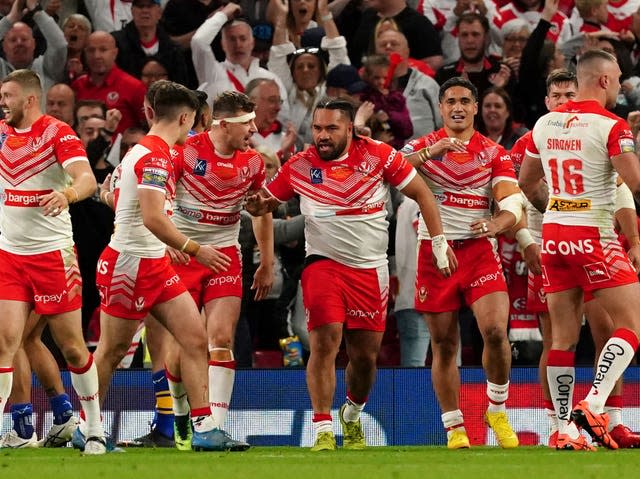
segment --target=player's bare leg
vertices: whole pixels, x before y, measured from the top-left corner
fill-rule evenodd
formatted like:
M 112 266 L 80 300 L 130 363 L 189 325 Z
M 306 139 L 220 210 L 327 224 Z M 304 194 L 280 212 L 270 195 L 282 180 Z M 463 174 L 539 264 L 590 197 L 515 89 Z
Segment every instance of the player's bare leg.
M 360 414 L 365 406 L 376 378 L 377 370 L 377 360 L 383 336 L 383 332 L 358 329 L 347 329 L 345 333 L 346 349 L 349 360 L 345 373 L 345 380 L 347 388 L 347 394 L 346 401 L 342 406 L 339 413 L 339 417 L 343 430 L 343 443 L 345 448 L 358 450 L 367 447 L 360 419 Z
M 343 323 L 330 323 L 313 328 L 309 334 L 310 348 L 311 352 L 306 370 L 306 378 L 313 411 L 313 421 L 315 436 L 315 443 L 312 450 L 331 450 L 336 448 L 334 439 L 331 412 L 336 385 L 335 361 L 342 341 Z
M 509 423 L 505 407 L 508 397 L 509 377 L 511 366 L 511 352 L 507 335 L 507 326 L 509 310 L 509 302 L 508 293 L 500 291 L 488 294 L 475 301 L 471 306 L 484 342 L 482 362 L 487 378 L 487 393 L 489 404 L 485 417 L 485 421 L 493 430 L 500 446 L 504 448 L 513 448 L 519 445 L 517 436 Z
M 87 439 L 84 453 L 94 453 L 95 448 L 100 449 L 99 453 L 104 453 L 106 446 L 100 411 L 98 374 L 94 359 L 86 347 L 82 333 L 81 309 L 77 309 L 69 312 L 52 315 L 48 316 L 48 323 L 53 338 L 66 360 L 71 376 L 73 385 L 82 406 L 85 421 L 84 425 L 86 429 L 81 431 Z
M 424 316 L 430 331 L 433 360 L 432 361 L 432 382 L 442 413 L 441 417 L 444 427 L 447 432 L 448 448 L 452 449 L 469 448 L 470 444 L 464 425 L 464 420 L 459 401 L 460 381 L 459 371 L 456 363 L 457 353 L 460 346 L 460 337 L 457 316 L 452 312 L 445 312 L 441 313 L 426 313 Z
M 208 301 L 205 305 L 205 314 L 208 339 L 209 359 L 209 401 L 215 426 L 220 431 L 219 438 L 222 449 L 234 451 L 243 451 L 251 447 L 246 442 L 234 440 L 225 432 L 224 425 L 228 412 L 234 384 L 236 363 L 233 354 L 233 345 L 237 323 L 240 315 L 241 297 L 226 296 Z

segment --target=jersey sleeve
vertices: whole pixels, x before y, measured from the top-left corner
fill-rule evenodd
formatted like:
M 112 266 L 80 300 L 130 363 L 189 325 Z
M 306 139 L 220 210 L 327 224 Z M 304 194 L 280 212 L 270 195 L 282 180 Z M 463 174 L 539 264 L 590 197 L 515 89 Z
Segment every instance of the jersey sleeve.
M 176 153 L 173 157 L 173 169 L 176 182 L 181 178 L 184 172 L 185 164 L 185 155 L 196 155 L 195 150 L 190 146 L 178 147 L 174 146 L 174 150 Z
M 534 129 L 526 145 L 526 154 L 532 157 L 539 158 L 540 154 L 534 138 L 535 126 Z
M 252 183 L 249 189 L 251 191 L 255 191 L 259 190 L 265 186 L 266 178 L 266 172 L 264 162 L 259 154 L 256 154 L 252 161 L 257 162 L 254 166 L 254 170 L 256 170 Z
M 632 131 L 624 120 L 619 119 L 610 131 L 607 143 L 608 154 L 610 158 L 624 153 L 635 152 L 635 143 Z
M 422 136 L 408 142 L 404 146 L 400 151 L 403 155 L 408 155 L 419 151 L 427 146 L 426 136 Z
M 519 172 L 525 155 L 530 135 L 526 135 L 519 138 L 515 143 L 509 153 L 511 158 L 512 163 L 516 172 Z
M 61 123 L 54 142 L 54 150 L 57 161 L 65 168 L 72 163 L 78 161 L 88 161 L 87 154 L 85 149 L 76 133 L 73 131 L 69 125 Z
M 405 160 L 404 156 L 387 144 L 381 143 L 379 153 L 384 162 L 383 165 L 383 178 L 391 185 L 399 189 L 403 188 L 412 180 L 416 173 L 415 169 Z
M 510 155 L 502 146 L 499 146 L 496 155 L 493 159 L 492 164 L 492 186 L 501 181 L 506 181 L 517 182 L 513 165 Z
M 134 168 L 137 180 L 138 188 L 157 190 L 165 194 L 170 178 L 173 173 L 169 160 L 156 152 L 152 152 L 145 155 L 139 159 Z
M 281 202 L 285 202 L 292 198 L 295 194 L 295 192 L 291 185 L 290 174 L 291 176 L 291 165 L 294 160 L 290 160 L 283 164 L 273 179 L 265 188 L 271 195 Z

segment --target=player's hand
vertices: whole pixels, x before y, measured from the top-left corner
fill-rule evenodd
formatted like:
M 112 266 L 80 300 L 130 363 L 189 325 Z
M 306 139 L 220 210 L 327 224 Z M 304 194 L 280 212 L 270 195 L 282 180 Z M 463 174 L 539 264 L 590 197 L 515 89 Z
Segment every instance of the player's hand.
M 446 153 L 450 151 L 457 152 L 465 152 L 467 149 L 464 143 L 460 140 L 456 138 L 449 137 L 441 139 L 432 145 L 429 146 L 429 151 L 432 157 L 441 157 Z
M 627 253 L 628 257 L 636 271 L 636 272 L 640 272 L 640 245 L 637 245 L 630 248 Z
M 52 192 L 42 196 L 40 198 L 39 206 L 43 208 L 43 215 L 48 216 L 54 217 L 59 215 L 63 210 L 69 206 L 67 199 L 64 194 L 58 191 L 52 191 Z
M 478 219 L 470 223 L 470 229 L 476 238 L 483 238 L 494 237 L 498 234 L 499 230 L 495 223 L 490 219 Z
M 540 246 L 535 243 L 531 243 L 523 252 L 523 258 L 526 263 L 529 270 L 535 275 L 542 275 L 541 260 L 541 255 Z
M 189 264 L 191 257 L 187 253 L 183 252 L 171 247 L 167 246 L 166 250 L 172 264 L 178 264 L 185 265 Z
M 195 257 L 196 261 L 217 273 L 225 272 L 229 267 L 231 263 L 231 258 L 213 246 L 209 245 L 201 245 Z
M 251 290 L 255 290 L 254 300 L 259 301 L 265 299 L 268 295 L 273 285 L 274 278 L 272 265 L 260 264 L 254 275 Z
M 246 198 L 245 206 L 245 210 L 253 216 L 261 216 L 269 212 L 267 199 L 263 197 L 259 192 L 255 194 L 249 195 Z

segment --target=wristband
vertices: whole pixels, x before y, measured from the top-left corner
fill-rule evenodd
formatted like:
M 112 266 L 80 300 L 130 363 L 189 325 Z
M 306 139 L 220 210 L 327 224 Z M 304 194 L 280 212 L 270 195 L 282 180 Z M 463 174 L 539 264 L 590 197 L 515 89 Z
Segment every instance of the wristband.
M 448 246 L 446 238 L 444 234 L 440 234 L 442 235 L 437 235 L 431 238 L 432 249 L 432 253 L 436 261 L 436 267 L 439 269 L 449 268 L 449 261 L 447 255 Z
M 319 17 L 322 22 L 326 22 L 333 19 L 333 16 L 331 12 L 328 13 Z
M 199 251 L 200 247 L 200 245 L 196 242 L 188 238 L 187 240 L 180 249 L 180 251 L 186 253 L 191 256 L 196 256 Z
M 515 233 L 515 237 L 522 251 L 523 251 L 530 245 L 536 243 L 532 236 L 530 232 L 527 228 L 522 228 Z
M 65 197 L 68 203 L 69 204 L 76 203 L 79 199 L 79 195 L 77 191 L 73 186 L 69 186 L 69 187 L 62 191 L 62 193 Z

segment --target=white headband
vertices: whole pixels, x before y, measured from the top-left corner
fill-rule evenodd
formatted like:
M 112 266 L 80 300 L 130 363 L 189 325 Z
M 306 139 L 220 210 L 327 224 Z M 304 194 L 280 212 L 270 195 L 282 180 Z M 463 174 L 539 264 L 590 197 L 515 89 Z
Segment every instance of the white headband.
M 255 119 L 256 115 L 254 111 L 235 117 L 231 117 L 219 119 L 213 119 L 212 124 L 214 126 L 218 126 L 223 121 L 230 123 L 245 123 L 249 121 Z

